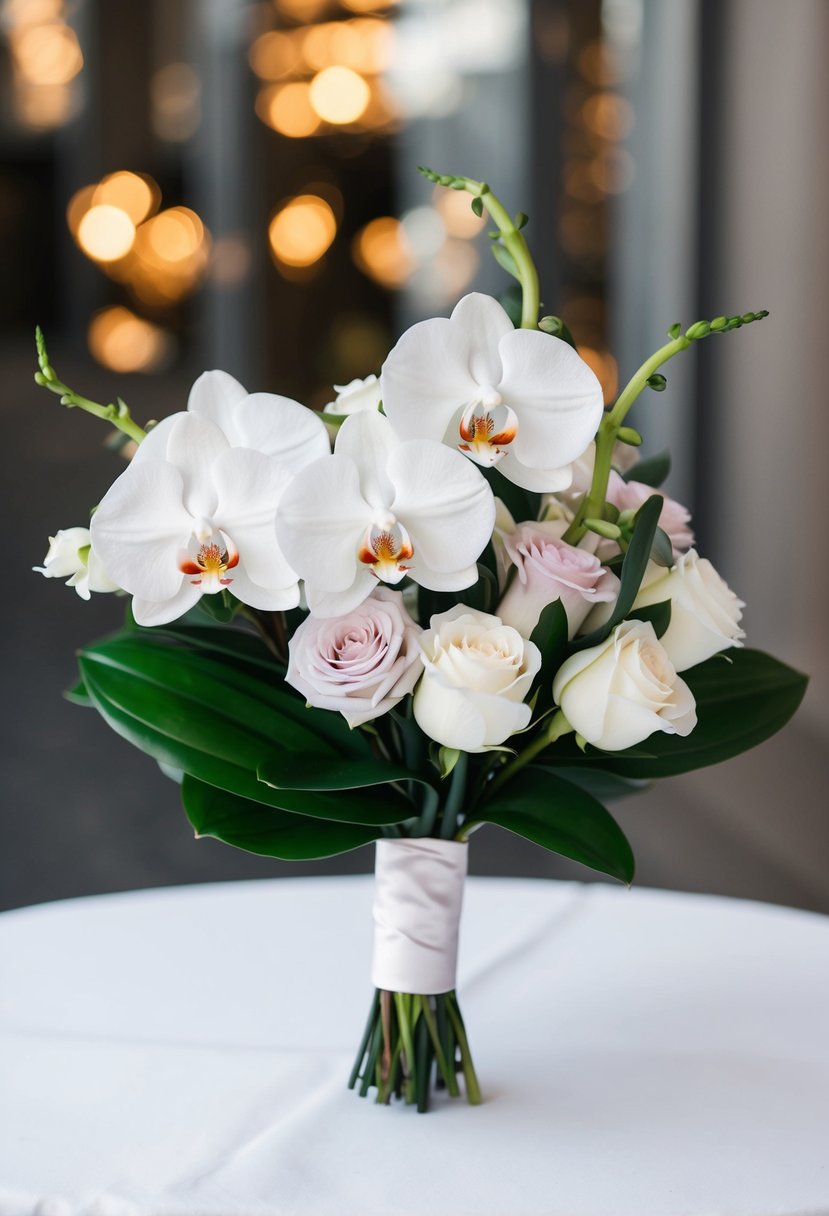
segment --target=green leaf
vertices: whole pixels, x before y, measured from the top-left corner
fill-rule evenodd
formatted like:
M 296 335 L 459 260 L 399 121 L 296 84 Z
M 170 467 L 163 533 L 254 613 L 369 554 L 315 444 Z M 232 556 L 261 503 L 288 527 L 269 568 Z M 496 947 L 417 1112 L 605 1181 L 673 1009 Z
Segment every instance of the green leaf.
M 669 474 L 671 466 L 671 458 L 668 450 L 653 456 L 642 459 L 623 475 L 624 481 L 634 481 L 657 488 L 663 484 Z
M 650 556 L 651 560 L 657 564 L 668 569 L 672 568 L 674 564 L 674 558 L 673 547 L 669 537 L 661 528 L 657 527 L 655 531 Z
M 512 254 L 504 245 L 497 241 L 490 244 L 490 248 L 495 259 L 504 270 L 513 277 L 520 281 L 520 274 Z
M 266 754 L 257 767 L 258 780 L 276 789 L 325 791 L 363 788 L 407 781 L 421 781 L 418 777 L 404 766 L 379 758 L 358 759 L 289 751 Z
M 153 639 L 168 638 L 190 648 L 199 653 L 215 658 L 223 658 L 236 665 L 241 663 L 260 672 L 276 683 L 284 679 L 285 665 L 278 661 L 262 640 L 256 635 L 236 627 L 221 627 L 214 625 L 186 625 L 178 624 L 152 627 L 149 637 Z
M 586 790 L 540 767 L 528 766 L 494 794 L 464 826 L 465 830 L 477 823 L 487 822 L 496 824 L 553 851 L 630 885 L 634 875 L 634 858 L 629 844 L 621 829 L 603 805 Z
M 481 197 L 476 196 L 471 199 L 471 209 L 478 218 L 482 218 L 484 205 Z
M 539 759 L 541 767 L 554 769 L 555 773 L 563 779 L 585 790 L 601 802 L 620 800 L 650 788 L 652 783 L 646 780 L 626 778 L 610 772 L 598 769 L 548 765 Z
M 100 671 L 93 666 L 87 673 L 87 686 L 96 708 L 115 732 L 164 766 L 196 776 L 206 783 L 225 791 L 264 805 L 310 816 L 359 824 L 387 824 L 401 822 L 412 816 L 412 805 L 394 792 L 384 790 L 381 796 L 372 791 L 360 791 L 359 797 L 349 793 L 321 793 L 310 791 L 278 791 L 258 782 L 255 769 L 221 758 L 205 747 L 203 723 L 191 731 L 188 707 L 180 705 L 179 726 L 174 734 L 157 729 L 154 719 L 146 720 L 128 712 L 114 699 L 111 684 L 105 689 L 95 680 Z M 268 749 L 260 741 L 260 755 Z
M 632 620 L 649 621 L 653 626 L 657 638 L 661 638 L 665 633 L 670 625 L 672 605 L 671 599 L 632 610 L 627 619 Z
M 544 703 L 535 707 L 542 709 L 552 701 L 552 685 L 555 675 L 566 655 L 568 642 L 568 621 L 562 601 L 558 600 L 545 606 L 536 625 L 532 631 L 530 639 L 540 650 L 542 657 L 541 667 L 533 683 L 530 695 L 537 688 L 541 689 L 541 698 Z
M 82 680 L 76 683 L 72 688 L 64 690 L 63 695 L 66 700 L 73 704 L 83 707 L 92 707 L 93 703 Z
M 572 646 L 573 651 L 578 651 L 597 645 L 606 639 L 621 622 L 627 619 L 639 589 L 650 558 L 655 533 L 663 504 L 662 496 L 653 495 L 644 502 L 636 514 L 632 536 L 621 569 L 619 593 L 612 614 L 605 624 L 584 637 L 578 639 Z
M 231 621 L 240 607 L 240 602 L 229 593 L 225 591 L 219 594 L 202 596 L 199 602 L 199 609 L 219 624 L 225 624 Z
M 567 738 L 556 745 L 561 765 L 582 759 L 593 768 L 600 768 L 628 778 L 649 780 L 676 775 L 721 762 L 748 750 L 772 736 L 786 724 L 796 711 L 804 695 L 808 680 L 805 676 L 761 651 L 731 648 L 726 657 L 719 655 L 682 673 L 696 700 L 698 723 L 692 733 L 684 738 L 659 732 L 652 735 L 640 746 L 648 750 L 646 755 L 631 750 L 614 753 L 600 751 L 590 746 L 582 757 Z
M 518 282 L 512 282 L 498 295 L 498 300 L 515 328 L 520 328 L 522 315 L 522 288 Z
M 288 860 L 303 860 L 325 858 L 348 851 L 377 839 L 382 834 L 378 829 L 364 826 L 322 821 L 257 805 L 242 798 L 235 797 L 204 783 L 189 775 L 185 775 L 182 786 L 182 800 L 186 813 L 198 836 L 209 836 L 233 846 L 256 854 Z

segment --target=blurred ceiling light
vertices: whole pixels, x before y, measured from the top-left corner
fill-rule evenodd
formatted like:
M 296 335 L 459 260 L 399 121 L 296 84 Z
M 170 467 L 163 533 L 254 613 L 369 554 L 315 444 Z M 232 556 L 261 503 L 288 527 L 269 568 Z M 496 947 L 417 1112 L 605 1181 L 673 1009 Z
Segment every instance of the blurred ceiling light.
M 328 0 L 274 0 L 275 7 L 280 15 L 299 21 L 310 21 L 317 17 L 328 5 Z
M 17 80 L 12 95 L 12 105 L 16 119 L 25 126 L 35 130 L 55 128 L 64 124 L 74 115 L 78 108 L 79 98 L 71 85 L 33 85 L 23 80 Z
M 447 232 L 452 236 L 467 239 L 475 237 L 484 227 L 487 221 L 485 216 L 478 217 L 472 210 L 470 197 L 463 192 L 451 191 L 438 187 L 433 194 L 433 199 Z
M 307 82 L 297 81 L 278 86 L 268 86 L 261 89 L 257 98 L 256 107 L 257 114 L 269 126 L 281 134 L 291 138 L 302 138 L 312 135 L 318 129 L 320 120 L 312 107 L 310 99 L 310 88 Z
M 590 347 L 579 345 L 577 349 L 579 354 L 591 369 L 599 380 L 602 386 L 604 399 L 606 404 L 615 400 L 618 388 L 618 369 L 616 361 L 612 355 L 606 350 L 598 350 Z
M 269 223 L 268 234 L 272 252 L 278 261 L 290 267 L 308 267 L 318 261 L 328 249 L 335 237 L 337 228 L 335 215 L 330 205 L 323 199 L 315 195 L 305 194 L 293 198 L 276 210 Z
M 266 31 L 253 42 L 249 52 L 249 61 L 254 72 L 261 78 L 267 80 L 277 80 L 295 70 L 301 63 L 301 54 L 297 39 L 287 33 L 279 31 Z
M 344 21 L 328 22 L 308 27 L 304 32 L 302 42 L 302 57 L 309 68 L 318 71 L 330 66 L 348 67 L 355 71 L 374 74 L 387 70 L 391 59 L 393 31 L 387 22 L 378 18 L 359 18 Z
M 37 25 L 58 20 L 62 17 L 63 0 L 4 0 L 0 9 L 0 24 L 9 29 L 19 28 L 32 25 Z
M 117 171 L 104 177 L 94 190 L 91 202 L 111 205 L 126 213 L 135 225 L 139 224 L 156 209 L 160 200 L 160 190 L 152 178 L 127 171 Z
M 331 66 L 320 71 L 313 79 L 310 86 L 310 102 L 317 114 L 324 120 L 335 125 L 345 125 L 356 121 L 366 109 L 370 99 L 370 89 L 361 76 L 349 68 L 341 66 Z
M 174 263 L 186 261 L 199 251 L 204 239 L 204 226 L 196 213 L 186 207 L 174 207 L 161 212 L 146 223 L 142 228 L 142 237 L 145 236 L 150 249 L 162 263 Z
M 159 138 L 172 142 L 184 142 L 196 132 L 201 120 L 201 85 L 198 75 L 188 63 L 177 62 L 166 65 L 155 72 L 150 81 L 151 118 L 153 129 Z
M 415 268 L 415 260 L 402 223 L 393 217 L 380 217 L 371 221 L 356 234 L 352 246 L 352 254 L 355 262 L 361 271 L 384 287 L 396 289 L 404 284 Z
M 170 335 L 164 330 L 139 317 L 125 307 L 117 306 L 104 309 L 93 316 L 89 325 L 88 340 L 90 351 L 99 363 L 114 371 L 122 373 L 153 371 L 165 362 L 170 353 L 171 341 Z
M 77 238 L 78 231 L 81 221 L 92 205 L 95 192 L 97 188 L 95 185 L 88 185 L 78 190 L 69 201 L 66 211 L 67 224 L 73 236 Z
M 608 140 L 618 140 L 627 137 L 633 129 L 634 115 L 632 106 L 626 99 L 612 92 L 603 92 L 592 95 L 582 106 L 582 115 L 585 123 L 591 131 Z
M 84 252 L 94 260 L 102 262 L 114 262 L 126 256 L 134 244 L 136 232 L 135 225 L 127 213 L 118 207 L 107 204 L 95 204 L 82 216 L 77 229 L 77 240 Z
M 31 84 L 43 86 L 65 85 L 81 72 L 84 61 L 77 37 L 70 27 L 58 21 L 47 24 L 26 26 L 12 31 L 10 37 L 16 67 L 23 78 Z

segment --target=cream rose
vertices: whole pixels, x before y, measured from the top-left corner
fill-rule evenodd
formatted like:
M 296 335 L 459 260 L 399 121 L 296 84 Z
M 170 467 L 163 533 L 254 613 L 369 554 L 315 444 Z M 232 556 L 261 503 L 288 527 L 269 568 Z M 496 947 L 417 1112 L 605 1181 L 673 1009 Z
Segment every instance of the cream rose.
M 567 523 L 561 520 L 544 523 L 523 523 L 505 539 L 505 550 L 518 571 L 498 608 L 500 620 L 516 629 L 525 637 L 529 637 L 545 606 L 560 599 L 567 616 L 569 638 L 574 637 L 593 606 L 598 603 L 615 601 L 619 587 L 619 579 L 604 568 L 590 548 L 595 546 L 596 537 L 590 533 L 585 547 L 573 547 L 561 539 Z
M 618 751 L 636 745 L 657 731 L 687 737 L 697 722 L 694 697 L 686 684 L 679 676 L 649 622 L 625 621 L 602 643 L 573 655 L 563 663 L 553 682 L 553 696 L 573 729 L 590 743 L 605 751 Z
M 495 616 L 458 605 L 450 611 L 431 617 L 431 627 L 423 633 L 420 643 L 425 673 L 414 695 L 414 716 L 424 733 L 444 746 L 467 752 L 480 752 L 499 745 L 529 724 L 532 709 L 524 703 L 534 677 L 541 665 L 541 656 L 537 647 Z
M 405 609 L 401 593 L 380 586 L 370 596 L 348 614 L 332 618 L 307 618 L 296 630 L 289 644 L 289 662 L 286 681 L 304 695 L 309 705 L 340 712 L 354 728 L 385 713 L 412 691 L 422 669 L 418 640 L 421 630 Z
M 650 562 L 633 607 L 642 607 L 671 599 L 671 619 L 669 627 L 660 640 L 677 671 L 683 671 L 732 646 L 741 646 L 744 633 L 739 624 L 744 604 L 728 586 L 709 561 L 691 550 L 679 558 L 671 570 Z

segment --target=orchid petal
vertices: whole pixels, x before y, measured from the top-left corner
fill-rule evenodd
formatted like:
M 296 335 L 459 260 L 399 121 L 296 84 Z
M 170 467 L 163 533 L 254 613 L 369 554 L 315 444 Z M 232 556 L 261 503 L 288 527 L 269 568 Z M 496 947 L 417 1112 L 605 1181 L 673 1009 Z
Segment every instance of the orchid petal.
M 410 572 L 412 579 L 427 590 L 440 591 L 457 591 L 464 590 L 476 583 L 479 577 L 478 564 L 473 564 L 463 569 L 450 572 L 439 572 L 432 569 L 423 560 L 417 560 L 417 552 Z
M 595 435 L 603 413 L 603 396 L 601 386 L 593 372 L 569 345 L 562 340 L 537 330 L 522 329 L 511 332 L 501 339 L 499 351 L 503 364 L 503 374 L 499 390 L 505 402 L 519 415 L 519 429 L 511 449 L 519 462 L 529 468 L 558 470 L 580 457 Z
M 400 439 L 396 436 L 388 419 L 377 412 L 359 412 L 349 416 L 341 426 L 335 444 L 335 453 L 352 459 L 359 471 L 361 493 L 366 502 L 376 511 L 387 511 L 394 496 L 394 488 L 386 470 L 393 453 L 400 445 Z
M 237 445 L 277 457 L 289 466 L 294 473 L 317 459 L 330 454 L 330 444 L 325 426 L 321 419 L 309 409 L 289 398 L 264 392 L 251 394 L 235 407 L 234 418 L 238 436 Z
M 166 448 L 166 460 L 180 471 L 183 479 L 183 505 L 195 519 L 211 517 L 216 508 L 216 495 L 210 475 L 210 470 L 219 457 L 230 449 L 226 436 L 214 423 L 195 414 L 182 413 L 178 416 L 174 425 L 168 433 Z
M 228 373 L 220 370 L 206 371 L 197 379 L 190 390 L 187 409 L 192 413 L 210 421 L 222 430 L 231 444 L 238 445 L 240 441 L 236 423 L 236 409 L 241 401 L 248 395 L 244 387 Z
M 514 451 L 509 450 L 498 465 L 499 470 L 507 480 L 520 487 L 537 493 L 556 493 L 566 489 L 571 485 L 573 476 L 572 465 L 549 469 L 530 467 L 520 462 Z
M 469 351 L 469 372 L 478 385 L 484 387 L 497 385 L 502 377 L 502 368 L 499 353 L 499 343 L 504 336 L 514 331 L 514 327 L 503 307 L 492 297 L 479 293 L 470 293 L 459 301 L 452 313 L 450 320 L 465 336 L 465 343 Z
M 165 600 L 155 601 L 134 597 L 132 601 L 132 611 L 137 624 L 144 626 L 156 626 L 166 624 L 181 617 L 198 602 L 202 594 L 201 589 L 191 583 L 189 579 L 183 578 L 181 587 L 175 595 Z
M 404 439 L 427 438 L 442 442 L 452 415 L 479 397 L 479 388 L 470 370 L 471 352 L 467 331 L 446 318 L 434 318 L 416 324 L 403 334 L 387 358 L 381 371 L 383 409 L 398 435 Z
M 369 569 L 359 568 L 353 582 L 348 588 L 338 591 L 330 591 L 319 588 L 312 582 L 306 582 L 305 587 L 306 600 L 313 617 L 326 618 L 341 616 L 350 612 L 365 600 L 378 585 L 377 580 Z
M 291 584 L 278 587 L 264 586 L 252 579 L 241 561 L 230 573 L 232 577 L 227 589 L 246 606 L 265 611 L 283 611 L 292 609 L 298 606 L 300 601 L 299 586 L 295 579 Z
M 178 565 L 178 553 L 189 542 L 193 529 L 193 520 L 182 504 L 183 480 L 180 470 L 163 461 L 146 461 L 139 465 L 131 465 L 114 483 L 93 515 L 90 528 L 94 548 L 112 579 L 121 587 L 145 601 L 167 601 L 179 591 L 183 577 Z
M 358 467 L 350 457 L 334 454 L 323 458 L 306 467 L 292 482 L 280 501 L 276 522 L 277 539 L 290 565 L 311 585 L 316 585 L 318 572 L 324 572 L 326 592 L 345 592 L 354 582 L 358 548 L 373 512 L 361 494 Z
M 458 453 L 443 445 L 424 440 L 416 440 L 400 445 L 390 456 L 388 471 L 396 491 L 391 508 L 407 529 L 414 545 L 415 553 L 412 575 L 418 581 L 416 563 L 422 560 L 425 566 L 438 573 L 462 572 L 473 565 L 491 537 L 495 516 L 494 498 L 488 484 L 476 467 Z
M 242 566 L 253 583 L 267 589 L 294 592 L 298 582 L 298 577 L 284 556 L 275 536 L 274 523 L 279 500 L 292 480 L 291 472 L 274 458 L 248 448 L 232 448 L 223 453 L 212 468 L 212 477 L 218 497 L 218 504 L 212 518 L 214 527 L 226 533 L 239 553 Z M 238 576 L 234 574 L 231 589 L 237 597 L 248 603 L 237 585 Z

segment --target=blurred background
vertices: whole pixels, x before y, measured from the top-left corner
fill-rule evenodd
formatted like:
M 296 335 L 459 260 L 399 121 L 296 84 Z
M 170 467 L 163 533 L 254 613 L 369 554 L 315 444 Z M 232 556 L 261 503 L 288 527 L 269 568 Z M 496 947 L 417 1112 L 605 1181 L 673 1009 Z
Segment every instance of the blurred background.
M 729 763 L 660 784 L 614 809 L 635 848 L 641 884 L 726 893 L 829 911 L 827 564 L 824 558 L 827 263 L 829 169 L 825 155 L 829 5 L 818 0 L 327 0 L 0 0 L 0 377 L 4 434 L 4 688 L 0 907 L 167 883 L 371 869 L 371 849 L 307 867 L 270 862 L 191 835 L 174 786 L 90 712 L 61 699 L 74 680 L 73 648 L 119 623 L 122 604 L 103 595 L 86 605 L 70 590 L 31 573 L 57 529 L 81 524 L 122 467 L 103 426 L 34 386 L 34 324 L 42 324 L 60 377 L 95 401 L 124 396 L 140 423 L 184 407 L 190 383 L 204 368 L 224 367 L 252 390 L 274 390 L 320 408 L 333 397 L 332 386 L 376 371 L 400 330 L 420 317 L 443 314 L 470 288 L 501 295 L 509 286 L 464 195 L 436 191 L 414 171 L 419 163 L 488 180 L 510 209 L 529 212 L 528 238 L 540 266 L 544 309 L 564 316 L 609 398 L 676 322 L 768 307 L 764 323 L 698 344 L 667 368 L 668 390 L 638 408 L 648 452 L 673 449 L 670 492 L 694 509 L 699 546 L 746 601 L 749 640 L 813 675 L 797 720 L 763 747 Z M 588 878 L 588 873 L 493 827 L 476 837 L 472 871 Z

